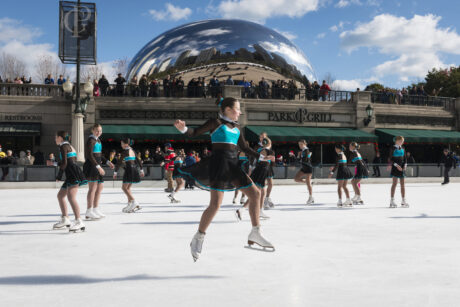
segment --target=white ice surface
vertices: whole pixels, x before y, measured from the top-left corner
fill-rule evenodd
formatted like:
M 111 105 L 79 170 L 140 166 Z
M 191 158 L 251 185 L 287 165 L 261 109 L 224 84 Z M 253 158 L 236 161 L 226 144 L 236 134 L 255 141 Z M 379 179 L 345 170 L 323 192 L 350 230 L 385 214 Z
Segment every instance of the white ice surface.
M 120 189 L 104 189 L 100 207 L 108 215 L 104 221 L 86 222 L 87 232 L 79 234 L 51 230 L 52 225 L 60 217 L 54 189 L 18 190 L 0 190 L 0 306 L 257 306 L 435 306 L 460 306 L 460 216 L 459 183 L 443 186 L 437 184 L 409 184 L 406 191 L 411 208 L 389 209 L 389 185 L 363 185 L 363 198 L 367 204 L 353 209 L 337 209 L 336 185 L 314 186 L 315 206 L 305 207 L 306 189 L 303 185 L 274 187 L 272 198 L 278 207 L 267 212 L 271 219 L 262 223 L 263 233 L 276 247 L 276 253 L 254 251 L 244 248 L 251 227 L 246 213 L 244 222 L 236 222 L 231 201 L 233 193 L 226 193 L 223 207 L 208 230 L 201 259 L 194 264 L 188 247 L 195 232 L 202 212 L 209 199 L 209 193 L 202 191 L 180 192 L 181 204 L 170 205 L 161 189 L 136 188 L 134 194 L 144 209 L 136 214 L 122 214 L 121 210 L 126 201 Z M 84 213 L 86 188 L 77 195 Z M 399 188 L 396 197 L 399 205 Z

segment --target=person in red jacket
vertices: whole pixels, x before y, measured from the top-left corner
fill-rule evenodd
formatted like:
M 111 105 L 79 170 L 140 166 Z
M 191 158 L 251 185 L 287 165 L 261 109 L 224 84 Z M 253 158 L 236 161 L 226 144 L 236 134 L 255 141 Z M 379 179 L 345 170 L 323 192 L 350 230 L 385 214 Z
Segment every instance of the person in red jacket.
M 323 83 L 321 87 L 320 88 L 320 96 L 322 101 L 326 101 L 327 99 L 328 94 L 331 89 L 328 84 L 327 84 L 325 80 L 323 80 Z
M 165 143 L 165 154 L 164 159 L 165 175 L 167 182 L 168 180 L 168 185 L 165 191 L 170 193 L 174 190 L 173 183 L 173 179 L 172 177 L 174 169 L 174 161 L 176 156 L 171 144 L 167 143 L 166 145 Z

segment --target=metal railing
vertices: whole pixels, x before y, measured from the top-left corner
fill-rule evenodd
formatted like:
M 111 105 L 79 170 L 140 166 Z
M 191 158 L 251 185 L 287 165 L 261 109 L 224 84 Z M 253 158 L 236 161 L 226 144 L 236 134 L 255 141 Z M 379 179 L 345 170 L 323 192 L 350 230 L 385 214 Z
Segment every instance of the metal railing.
M 371 101 L 374 103 L 392 104 L 405 105 L 426 106 L 435 107 L 441 107 L 447 110 L 455 110 L 455 98 L 420 95 L 398 95 L 395 93 L 387 92 L 389 93 L 382 93 L 378 92 L 371 94 Z
M 55 85 L 33 84 L 24 84 L 4 83 L 0 83 L 0 95 L 9 96 L 64 96 L 64 92 L 61 85 Z
M 0 173 L 7 168 L 8 175 L 6 176 L 5 181 L 13 182 L 36 181 L 55 181 L 58 170 L 58 168 L 53 166 L 20 166 L 16 165 L 4 166 L 0 166 Z M 412 164 L 407 167 L 406 174 L 407 177 L 444 177 L 444 166 L 437 167 L 437 164 Z M 296 173 L 300 170 L 300 166 L 274 166 L 274 179 L 293 179 Z M 143 165 L 145 176 L 142 180 L 164 180 L 164 167 L 159 165 Z M 386 178 L 390 177 L 390 170 L 387 164 L 368 164 L 370 177 L 377 177 Z M 317 179 L 324 179 L 329 177 L 329 168 L 334 165 L 325 164 L 313 167 L 313 174 L 312 178 Z M 109 181 L 113 181 L 113 170 L 104 166 L 105 173 L 104 180 Z M 460 177 L 460 168 L 450 170 L 450 176 L 455 177 Z M 117 181 L 121 181 L 123 176 L 123 169 L 121 168 L 118 173 Z M 349 166 L 350 170 L 354 173 L 354 167 Z

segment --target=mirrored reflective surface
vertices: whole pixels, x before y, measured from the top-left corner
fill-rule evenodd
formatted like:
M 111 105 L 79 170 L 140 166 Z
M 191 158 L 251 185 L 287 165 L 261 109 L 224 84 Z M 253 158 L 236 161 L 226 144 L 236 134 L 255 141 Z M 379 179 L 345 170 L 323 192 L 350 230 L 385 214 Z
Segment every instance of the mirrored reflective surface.
M 299 79 L 304 75 L 310 80 L 317 80 L 311 64 L 302 51 L 283 35 L 262 25 L 248 21 L 219 19 L 217 20 L 207 20 L 186 24 L 172 29 L 156 37 L 143 47 L 135 56 L 129 65 L 128 74 L 129 80 L 135 75 L 139 77 L 144 74 L 150 75 L 165 72 L 175 73 L 196 67 L 200 67 L 210 64 L 236 62 L 246 62 L 258 64 L 271 68 L 286 77 Z

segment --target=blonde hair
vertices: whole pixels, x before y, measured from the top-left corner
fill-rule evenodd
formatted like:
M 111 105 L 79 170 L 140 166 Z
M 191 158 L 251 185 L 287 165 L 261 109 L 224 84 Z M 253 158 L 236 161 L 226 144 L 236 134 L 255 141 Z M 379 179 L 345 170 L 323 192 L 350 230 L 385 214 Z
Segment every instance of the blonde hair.
M 404 137 L 402 136 L 396 136 L 395 139 L 395 141 L 400 141 L 400 140 L 404 141 Z

